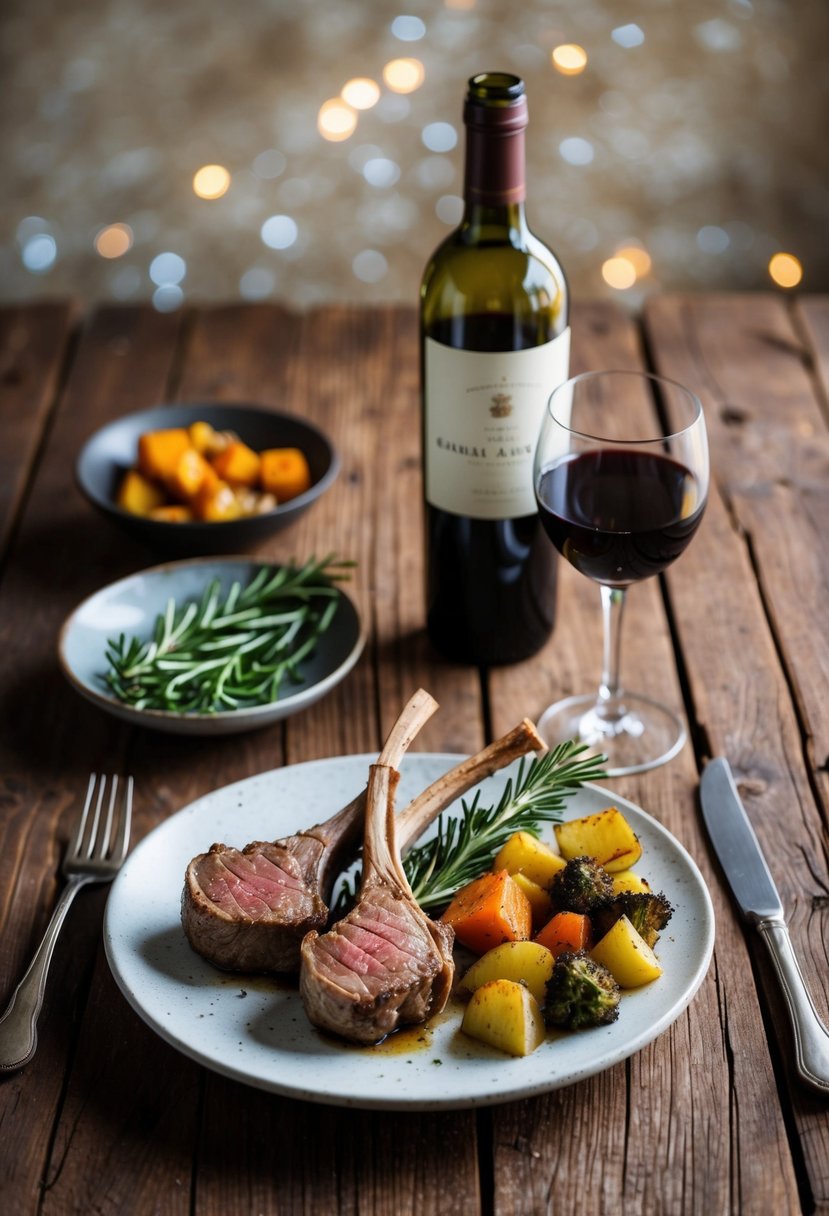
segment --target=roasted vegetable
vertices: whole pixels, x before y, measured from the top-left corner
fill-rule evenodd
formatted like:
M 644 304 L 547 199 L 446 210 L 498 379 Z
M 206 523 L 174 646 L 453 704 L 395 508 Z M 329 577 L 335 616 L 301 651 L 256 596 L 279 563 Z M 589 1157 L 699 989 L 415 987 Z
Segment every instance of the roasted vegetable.
M 542 945 L 531 941 L 505 942 L 491 949 L 474 963 L 465 974 L 460 985 L 462 989 L 472 992 L 495 979 L 507 979 L 524 984 L 539 1002 L 543 1000 L 547 983 L 552 973 L 554 962 L 551 952 Z
M 636 863 L 641 856 L 642 848 L 634 832 L 618 808 L 610 807 L 598 813 L 557 825 L 554 830 L 562 856 L 568 859 L 583 855 L 589 856 L 611 873 L 625 870 Z
M 539 1046 L 545 1035 L 544 1021 L 537 1001 L 524 984 L 505 979 L 497 979 L 485 984 L 475 991 L 464 1013 L 462 1028 L 468 1035 L 514 1056 L 522 1057 L 529 1054 Z
M 510 874 L 522 873 L 529 879 L 543 888 L 548 888 L 556 873 L 564 867 L 565 860 L 549 846 L 527 831 L 517 831 L 507 840 L 498 853 L 493 864 L 494 869 L 506 868 Z
M 662 975 L 662 968 L 652 950 L 635 929 L 628 918 L 622 915 L 591 951 L 591 958 L 609 970 L 622 988 L 636 988 L 652 981 Z
M 458 891 L 440 919 L 452 926 L 459 941 L 480 955 L 502 942 L 526 940 L 530 937 L 532 928 L 531 909 L 527 898 L 505 869 L 494 873 L 486 873 Z
M 574 1030 L 612 1023 L 617 1019 L 619 1012 L 620 992 L 619 985 L 608 969 L 583 951 L 564 953 L 557 958 L 546 992 L 542 1013 L 547 1025 Z
M 279 502 L 293 498 L 309 489 L 311 485 L 311 475 L 307 460 L 303 452 L 296 448 L 282 448 L 264 450 L 260 456 L 260 473 L 262 488 L 276 497 Z
M 564 867 L 555 877 L 549 890 L 555 907 L 560 910 L 584 913 L 591 913 L 611 900 L 613 896 L 612 880 L 606 871 L 589 856 L 578 856 L 569 860 Z
M 666 897 L 662 893 L 626 891 L 620 894 L 609 903 L 596 911 L 592 918 L 597 938 L 603 936 L 622 915 L 626 915 L 635 929 L 650 947 L 654 946 L 661 932 L 669 922 L 673 909 Z
M 567 951 L 574 952 L 588 948 L 591 943 L 591 920 L 586 914 L 568 911 L 560 911 L 552 916 L 545 926 L 536 935 L 535 942 L 544 946 L 556 957 Z

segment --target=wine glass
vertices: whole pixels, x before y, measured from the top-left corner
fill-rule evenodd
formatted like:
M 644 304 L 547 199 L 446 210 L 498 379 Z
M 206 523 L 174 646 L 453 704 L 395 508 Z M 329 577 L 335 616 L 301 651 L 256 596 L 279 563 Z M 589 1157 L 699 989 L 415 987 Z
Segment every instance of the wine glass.
M 600 585 L 604 638 L 601 682 L 596 693 L 569 697 L 546 708 L 537 726 L 548 747 L 574 737 L 607 754 L 609 776 L 645 771 L 669 761 L 682 748 L 686 735 L 684 723 L 673 711 L 648 697 L 624 691 L 620 678 L 621 626 L 627 586 L 660 573 L 685 550 L 700 523 L 708 493 L 709 469 L 706 427 L 699 398 L 678 383 L 644 372 L 611 370 L 584 373 L 567 380 L 550 395 L 534 460 L 534 487 L 542 523 L 557 549 L 574 567 Z

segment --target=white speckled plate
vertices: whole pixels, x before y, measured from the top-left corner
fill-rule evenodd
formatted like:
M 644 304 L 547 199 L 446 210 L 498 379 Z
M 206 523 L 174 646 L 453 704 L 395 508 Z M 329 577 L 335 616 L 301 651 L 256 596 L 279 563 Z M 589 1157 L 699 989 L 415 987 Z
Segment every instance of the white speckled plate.
M 340 606 L 332 622 L 302 666 L 302 681 L 296 684 L 286 682 L 279 700 L 253 707 L 214 713 L 180 713 L 135 708 L 116 699 L 101 678 L 107 667 L 105 656 L 108 640 L 121 634 L 150 639 L 157 615 L 164 612 L 170 596 L 180 602 L 199 599 L 210 580 L 218 579 L 225 593 L 236 579 L 246 584 L 265 562 L 242 557 L 211 557 L 178 561 L 147 569 L 105 587 L 80 604 L 62 626 L 57 653 L 66 678 L 82 696 L 105 711 L 133 724 L 169 733 L 196 735 L 225 735 L 268 726 L 314 704 L 340 682 L 352 669 L 363 650 L 366 635 L 354 604 L 340 589 Z
M 201 798 L 160 825 L 134 849 L 114 883 L 105 912 L 105 946 L 112 973 L 130 1004 L 159 1035 L 195 1061 L 237 1080 L 287 1096 L 337 1105 L 370 1108 L 434 1110 L 488 1105 L 542 1093 L 593 1075 L 628 1057 L 662 1033 L 685 1009 L 706 974 L 713 948 L 714 920 L 710 896 L 694 861 L 667 830 L 636 806 L 597 786 L 585 787 L 570 801 L 567 818 L 591 813 L 613 803 L 622 808 L 641 840 L 645 854 L 636 869 L 669 898 L 677 910 L 656 947 L 665 974 L 651 986 L 623 994 L 620 1018 L 611 1026 L 548 1038 L 532 1056 L 516 1060 L 472 1041 L 460 1031 L 460 1007 L 452 1006 L 427 1029 L 406 1030 L 376 1048 L 349 1047 L 315 1031 L 307 1022 L 299 996 L 287 983 L 220 973 L 191 951 L 180 926 L 179 907 L 185 869 L 190 859 L 217 840 L 240 847 L 252 839 L 278 838 L 321 821 L 348 802 L 364 784 L 373 756 L 348 756 L 285 767 L 236 783 Z M 403 761 L 399 807 L 460 759 L 453 755 L 411 754 Z M 495 801 L 512 769 L 488 779 L 482 788 Z

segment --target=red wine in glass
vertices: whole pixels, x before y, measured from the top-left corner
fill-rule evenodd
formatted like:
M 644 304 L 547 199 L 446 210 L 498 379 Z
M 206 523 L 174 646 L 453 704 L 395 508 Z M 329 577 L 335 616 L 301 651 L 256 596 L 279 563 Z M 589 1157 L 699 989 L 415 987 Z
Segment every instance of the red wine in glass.
M 623 586 L 660 573 L 683 552 L 699 525 L 705 505 L 693 472 L 667 456 L 646 451 L 608 448 L 571 455 L 542 470 L 535 487 L 542 524 L 556 548 L 578 570 L 595 581 L 610 586 Z

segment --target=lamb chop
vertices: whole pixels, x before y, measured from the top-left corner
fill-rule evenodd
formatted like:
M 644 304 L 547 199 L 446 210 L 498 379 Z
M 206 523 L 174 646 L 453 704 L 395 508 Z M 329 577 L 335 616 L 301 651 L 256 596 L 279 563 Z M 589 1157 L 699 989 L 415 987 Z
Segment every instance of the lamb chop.
M 221 969 L 245 972 L 281 972 L 298 970 L 300 943 L 308 930 L 324 928 L 329 917 L 325 897 L 342 866 L 359 841 L 366 797 L 365 790 L 337 814 L 322 824 L 277 842 L 253 841 L 241 850 L 218 844 L 193 859 L 187 868 L 181 906 L 182 926 L 193 950 Z M 437 702 L 421 688 L 410 700 L 390 733 L 380 758 L 383 763 L 396 765 L 423 724 L 437 708 Z
M 328 923 L 328 901 L 335 878 L 355 854 L 363 830 L 366 790 L 325 823 L 276 842 L 253 842 L 240 850 L 219 843 L 193 859 L 187 869 L 182 899 L 182 923 L 192 949 L 221 969 L 251 973 L 297 972 L 302 938 L 311 929 L 323 930 Z M 401 815 L 397 833 L 403 852 L 414 843 L 444 808 L 483 779 L 530 751 L 544 746 L 533 725 L 526 718 L 508 734 L 451 770 L 422 792 Z M 406 734 L 392 734 L 384 750 L 391 766 L 396 768 L 411 738 Z
M 371 765 L 367 796 L 362 879 L 357 902 L 350 912 L 325 934 L 310 931 L 301 945 L 300 992 L 307 1015 L 314 1025 L 358 1044 L 375 1044 L 402 1025 L 423 1023 L 446 1005 L 454 975 L 452 951 L 455 933 L 451 927 L 431 920 L 416 902 L 404 872 L 395 834 L 394 793 L 400 774 L 385 764 Z

